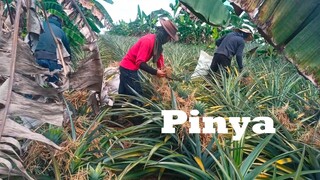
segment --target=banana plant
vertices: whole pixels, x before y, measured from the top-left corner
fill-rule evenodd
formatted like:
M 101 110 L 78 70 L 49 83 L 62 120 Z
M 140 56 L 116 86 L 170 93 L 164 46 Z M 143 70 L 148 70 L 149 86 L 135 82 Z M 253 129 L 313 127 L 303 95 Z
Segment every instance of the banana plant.
M 59 101 L 61 96 L 61 91 L 67 90 L 71 88 L 76 90 L 83 89 L 95 90 L 97 92 L 101 90 L 102 80 L 102 65 L 100 59 L 98 47 L 90 41 L 95 40 L 95 35 L 92 30 L 94 26 L 90 26 L 87 19 L 75 1 L 68 1 L 69 5 L 73 5 L 73 10 L 77 11 L 82 19 L 82 23 L 79 27 L 84 28 L 83 24 L 89 29 L 90 37 L 88 45 L 84 47 L 86 51 L 89 51 L 88 56 L 81 63 L 77 71 L 69 75 L 64 81 L 64 86 L 59 91 L 56 89 L 48 89 L 40 87 L 31 76 L 42 74 L 53 75 L 47 69 L 37 66 L 31 53 L 30 47 L 19 39 L 20 23 L 20 17 L 22 8 L 29 13 L 28 26 L 28 31 L 33 33 L 35 38 L 41 31 L 41 23 L 38 17 L 38 7 L 40 7 L 41 14 L 46 17 L 47 10 L 61 17 L 68 23 L 72 24 L 61 5 L 54 1 L 49 0 L 44 3 L 39 1 L 34 0 L 29 2 L 21 1 L 14 2 L 9 0 L 5 3 L 12 5 L 16 9 L 14 14 L 7 13 L 7 17 L 14 17 L 15 21 L 13 25 L 14 33 L 10 33 L 10 26 L 3 26 L 4 22 L 0 20 L 1 26 L 7 29 L 1 29 L 0 36 L 1 45 L 0 47 L 1 51 L 0 55 L 2 61 L 0 67 L 1 71 L 0 76 L 0 89 L 1 93 L 0 102 L 1 128 L 0 132 L 1 146 L 0 150 L 1 164 L 1 174 L 12 176 L 22 175 L 29 179 L 34 179 L 26 171 L 23 166 L 20 158 L 15 149 L 21 150 L 20 144 L 13 138 L 26 138 L 43 142 L 57 149 L 62 149 L 51 141 L 40 134 L 34 132 L 18 123 L 20 121 L 25 121 L 26 125 L 30 120 L 39 122 L 40 124 L 49 123 L 58 126 L 62 126 L 63 119 L 63 107 L 62 103 L 43 103 L 35 101 L 33 97 L 38 96 L 47 97 Z M 86 8 L 91 8 L 93 16 L 99 21 L 104 19 L 105 15 L 99 16 L 99 12 L 93 5 Z M 71 26 L 70 33 L 77 29 L 71 37 L 79 40 L 75 34 L 80 30 L 75 26 Z M 59 179 L 59 173 L 57 173 L 55 178 Z M 88 79 L 92 74 L 95 78 Z M 81 38 L 81 32 L 77 35 Z M 83 1 L 83 6 L 87 3 Z M 55 169 L 57 169 L 56 162 L 55 163 Z M 1 20 L 3 19 L 1 13 Z
M 62 5 L 55 0 L 44 0 L 43 3 L 44 8 L 47 12 L 55 15 L 61 18 L 62 19 L 64 24 L 63 27 L 64 32 L 66 33 L 70 41 L 71 45 L 76 46 L 83 45 L 85 42 L 85 37 L 81 32 L 79 28 L 75 25 L 77 23 L 72 22 L 72 21 L 64 10 Z M 39 3 L 38 6 L 41 9 L 42 4 Z
M 120 21 L 118 25 L 115 25 L 111 28 L 110 33 L 117 35 L 137 36 L 141 36 L 145 34 L 155 32 L 155 26 L 159 19 L 159 18 L 166 17 L 170 19 L 172 18 L 170 13 L 165 10 L 161 9 L 153 11 L 148 15 L 142 10 L 141 9 L 139 5 L 137 7 L 137 17 L 134 21 L 127 23 L 123 21 Z
M 108 13 L 105 9 L 99 2 L 95 0 L 88 1 L 80 0 L 82 1 L 67 0 L 63 0 L 59 2 L 62 6 L 65 12 L 68 12 L 67 15 L 72 22 L 72 23 L 76 24 L 80 31 L 87 39 L 91 37 L 91 39 L 93 35 L 91 31 L 98 33 L 100 32 L 100 28 L 105 27 L 102 23 L 102 21 L 108 22 L 108 23 L 112 24 L 112 19 Z M 105 1 L 112 4 L 114 2 L 110 1 Z M 77 8 L 77 6 L 79 7 L 81 8 Z M 82 13 L 83 15 L 80 14 Z
M 27 4 L 25 0 L 23 1 L 24 9 L 30 9 L 28 18 L 27 22 L 32 20 L 32 23 L 39 23 L 39 18 L 35 18 L 35 13 L 44 14 L 40 12 L 44 9 L 49 13 L 53 14 L 63 19 L 64 24 L 63 29 L 66 33 L 71 43 L 71 45 L 76 46 L 83 45 L 87 39 L 93 34 L 89 32 L 92 30 L 97 33 L 99 33 L 101 28 L 112 26 L 113 21 L 112 19 L 106 10 L 98 1 L 94 0 L 89 1 L 55 0 L 43 0 L 45 1 L 30 0 Z M 9 1 L 1 0 L 6 5 L 4 9 L 3 15 L 11 20 L 11 25 L 13 24 L 12 19 L 14 18 L 14 14 L 15 7 L 13 1 Z M 82 18 L 79 11 L 76 8 L 75 4 L 81 7 L 81 13 L 83 13 L 85 18 Z M 28 28 L 28 32 L 39 34 L 41 30 L 36 30 L 36 32 L 31 31 Z M 105 0 L 105 2 L 112 4 L 114 1 Z M 89 26 L 85 25 L 85 22 L 87 22 Z M 39 25 L 37 29 L 41 29 Z
M 0 90 L 1 94 L 0 101 L 0 112 L 1 126 L 0 135 L 1 143 L 0 154 L 2 162 L 1 165 L 1 173 L 10 176 L 22 175 L 29 179 L 33 179 L 26 171 L 23 166 L 20 158 L 15 148 L 21 151 L 20 143 L 15 138 L 26 138 L 43 142 L 57 149 L 62 149 L 51 141 L 40 134 L 33 132 L 29 129 L 18 123 L 17 119 L 23 120 L 26 117 L 39 121 L 42 123 L 49 123 L 58 126 L 62 126 L 63 116 L 63 108 L 61 104 L 60 105 L 55 103 L 48 104 L 37 102 L 29 97 L 30 95 L 34 96 L 39 95 L 56 99 L 58 98 L 58 91 L 54 89 L 46 89 L 42 88 L 34 81 L 30 77 L 31 75 L 42 74 L 51 74 L 48 70 L 41 68 L 35 64 L 31 53 L 27 44 L 18 39 L 19 23 L 21 8 L 21 1 L 18 1 L 16 8 L 17 12 L 14 25 L 14 33 L 1 34 L 0 38 L 1 44 L 0 49 L 1 63 L 0 67 L 1 71 L 0 75 L 1 77 Z M 43 117 L 39 112 L 47 114 Z

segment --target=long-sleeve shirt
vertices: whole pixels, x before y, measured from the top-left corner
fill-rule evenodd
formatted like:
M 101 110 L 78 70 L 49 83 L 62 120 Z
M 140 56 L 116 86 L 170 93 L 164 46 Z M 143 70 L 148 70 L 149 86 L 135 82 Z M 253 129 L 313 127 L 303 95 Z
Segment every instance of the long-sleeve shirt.
M 133 70 L 135 71 L 139 69 L 141 64 L 141 63 L 145 62 L 145 63 L 149 61 L 153 55 L 153 50 L 155 42 L 156 36 L 155 34 L 147 34 L 139 39 L 129 50 L 120 63 L 120 66 L 129 70 Z M 157 62 L 157 67 L 160 69 L 164 67 L 164 61 L 163 54 L 161 54 Z
M 35 54 L 38 59 L 40 58 L 51 59 L 57 59 L 56 50 L 57 46 L 50 32 L 47 22 L 43 22 L 44 31 L 41 35 L 40 33 L 39 41 L 37 45 Z M 66 35 L 62 29 L 61 30 L 61 25 L 57 22 L 55 20 L 49 19 L 50 26 L 52 29 L 55 36 L 61 40 L 64 46 L 70 55 L 71 55 L 71 51 L 70 47 L 69 42 Z
M 244 37 L 243 39 L 243 34 L 238 32 L 232 32 L 224 36 L 216 41 L 216 44 L 218 47 L 215 53 L 222 54 L 229 58 L 230 59 L 232 59 L 233 56 L 237 56 L 236 57 L 237 62 L 240 70 L 241 69 L 243 68 L 242 60 L 243 52 L 245 44 Z

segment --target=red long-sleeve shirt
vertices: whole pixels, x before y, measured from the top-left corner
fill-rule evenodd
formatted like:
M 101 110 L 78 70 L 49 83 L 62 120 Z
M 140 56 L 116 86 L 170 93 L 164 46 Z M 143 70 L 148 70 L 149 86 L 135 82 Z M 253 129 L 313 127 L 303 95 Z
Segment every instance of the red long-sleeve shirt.
M 153 50 L 156 37 L 156 35 L 154 34 L 147 34 L 139 39 L 129 50 L 120 63 L 120 66 L 127 69 L 132 70 L 138 70 L 142 62 L 148 62 L 151 58 L 153 54 Z M 161 54 L 157 62 L 157 67 L 160 69 L 164 67 L 164 61 L 163 54 Z

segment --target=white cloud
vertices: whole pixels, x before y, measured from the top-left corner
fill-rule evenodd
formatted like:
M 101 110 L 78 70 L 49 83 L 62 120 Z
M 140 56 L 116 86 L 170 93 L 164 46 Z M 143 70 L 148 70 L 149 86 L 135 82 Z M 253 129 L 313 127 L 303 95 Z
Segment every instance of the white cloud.
M 123 20 L 127 22 L 135 20 L 137 16 L 137 12 L 138 4 L 140 5 L 140 9 L 146 13 L 147 15 L 151 13 L 152 11 L 157 10 L 162 8 L 163 9 L 171 13 L 173 12 L 169 6 L 170 3 L 175 3 L 175 0 L 113 0 L 114 2 L 112 5 L 101 0 L 98 0 L 105 8 L 108 12 L 112 18 L 114 22 L 118 22 L 119 20 Z

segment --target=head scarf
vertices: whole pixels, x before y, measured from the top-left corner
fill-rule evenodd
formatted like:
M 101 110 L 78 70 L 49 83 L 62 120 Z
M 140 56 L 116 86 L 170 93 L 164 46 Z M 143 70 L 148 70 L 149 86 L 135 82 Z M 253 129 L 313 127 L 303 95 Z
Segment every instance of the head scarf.
M 156 38 L 153 51 L 153 63 L 156 63 L 158 60 L 160 56 L 163 51 L 163 49 L 162 45 L 166 43 L 169 35 L 165 30 L 163 27 L 158 27 L 157 30 L 156 34 Z

